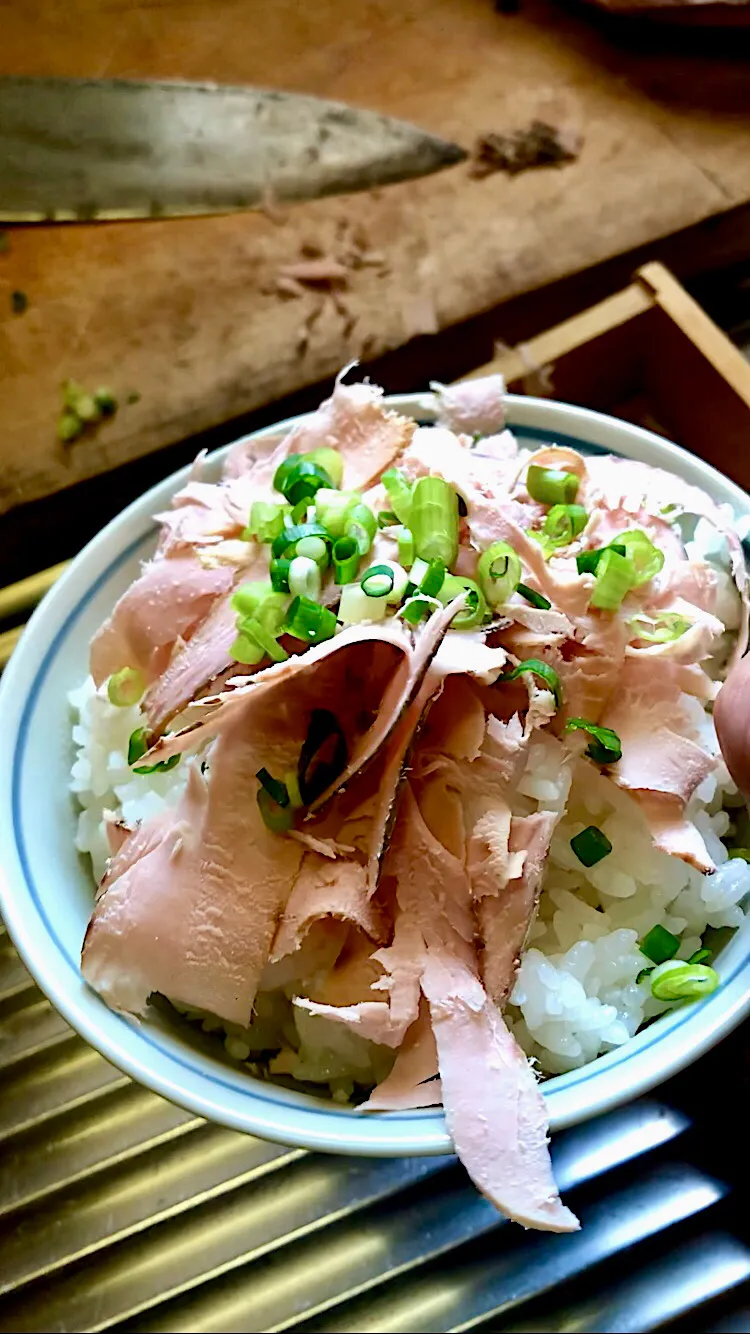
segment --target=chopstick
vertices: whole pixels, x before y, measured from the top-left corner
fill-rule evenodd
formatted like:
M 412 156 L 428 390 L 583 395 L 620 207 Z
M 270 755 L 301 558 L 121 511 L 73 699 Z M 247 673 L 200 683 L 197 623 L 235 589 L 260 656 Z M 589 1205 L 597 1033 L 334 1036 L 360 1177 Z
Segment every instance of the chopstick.
M 27 617 L 69 565 L 70 561 L 64 561 L 8 586 L 0 590 L 0 622 L 20 616 Z M 24 626 L 18 625 L 0 633 L 0 671 L 6 666 L 15 647 L 21 636 Z

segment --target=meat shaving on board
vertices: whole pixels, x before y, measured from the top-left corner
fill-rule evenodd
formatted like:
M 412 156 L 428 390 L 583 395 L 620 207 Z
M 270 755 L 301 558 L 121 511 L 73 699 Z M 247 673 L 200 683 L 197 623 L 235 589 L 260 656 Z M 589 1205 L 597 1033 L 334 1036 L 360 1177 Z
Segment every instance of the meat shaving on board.
M 550 444 L 520 449 L 506 424 L 503 380 L 498 375 L 434 388 L 424 407 L 437 425 L 419 426 L 389 408 L 377 386 L 342 382 L 316 412 L 269 437 L 241 441 L 230 450 L 221 482 L 203 482 L 200 459 L 160 522 L 156 551 L 91 643 L 91 675 L 115 704 L 123 673 L 143 682 L 132 777 L 181 765 L 186 777 L 175 803 L 137 822 L 106 811 L 110 856 L 82 948 L 83 977 L 115 1008 L 144 1016 L 154 993 L 245 1030 L 268 995 L 283 995 L 294 1024 L 319 1025 L 381 1053 L 364 1110 L 371 1113 L 442 1105 L 458 1154 L 478 1188 L 505 1214 L 527 1227 L 570 1232 L 579 1224 L 557 1195 L 549 1158 L 544 1097 L 504 1012 L 537 919 L 546 867 L 575 773 L 596 764 L 605 790 L 645 819 L 653 846 L 707 874 L 715 867 L 694 816 L 696 797 L 719 763 L 694 718 L 718 693 L 716 679 L 747 643 L 747 587 L 742 549 L 729 512 L 698 489 L 659 469 Z M 238 595 L 257 586 L 287 601 L 278 634 L 244 630 Z M 251 532 L 249 510 L 258 501 L 273 513 L 278 535 L 301 529 L 278 557 Z M 715 532 L 724 563 L 705 557 L 680 523 L 691 516 Z M 294 1076 L 294 1054 L 284 1046 L 266 1063 L 269 1075 Z M 295 593 L 296 542 L 311 595 Z M 418 493 L 428 498 L 426 528 L 413 515 Z M 620 752 L 591 749 L 602 729 Z M 307 625 L 295 619 L 294 603 L 306 603 Z M 260 651 L 243 656 L 242 634 Z

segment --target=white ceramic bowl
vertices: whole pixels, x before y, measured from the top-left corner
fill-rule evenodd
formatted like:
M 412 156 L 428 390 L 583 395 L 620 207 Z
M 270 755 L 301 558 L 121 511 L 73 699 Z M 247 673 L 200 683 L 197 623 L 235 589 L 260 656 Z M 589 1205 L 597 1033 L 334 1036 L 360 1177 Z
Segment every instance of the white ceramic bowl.
M 186 469 L 160 484 L 114 519 L 83 551 L 33 615 L 0 685 L 0 909 L 26 966 L 66 1020 L 109 1060 L 149 1088 L 210 1120 L 281 1142 L 328 1151 L 373 1155 L 440 1154 L 452 1149 L 441 1109 L 371 1115 L 258 1081 L 226 1059 L 219 1043 L 202 1042 L 200 1036 L 173 1027 L 157 1013 L 142 1023 L 112 1012 L 83 982 L 79 970 L 80 945 L 92 905 L 93 886 L 86 866 L 73 847 L 76 811 L 67 787 L 72 750 L 66 692 L 86 675 L 89 639 L 155 546 L 152 514 L 166 507 L 173 492 L 185 482 Z M 726 1035 L 750 1009 L 750 921 L 723 950 L 717 965 L 723 985 L 705 1001 L 672 1011 L 623 1047 L 544 1085 L 552 1129 L 576 1123 L 631 1098 L 672 1075 Z M 750 514 L 750 498 L 706 464 L 651 433 L 590 411 L 533 398 L 509 397 L 509 424 L 524 441 L 567 443 L 586 452 L 614 452 L 666 467 L 732 505 L 737 514 Z M 418 395 L 391 398 L 392 406 L 410 415 L 425 417 Z M 223 451 L 207 461 L 208 477 L 219 478 Z M 257 434 L 279 434 L 287 422 Z

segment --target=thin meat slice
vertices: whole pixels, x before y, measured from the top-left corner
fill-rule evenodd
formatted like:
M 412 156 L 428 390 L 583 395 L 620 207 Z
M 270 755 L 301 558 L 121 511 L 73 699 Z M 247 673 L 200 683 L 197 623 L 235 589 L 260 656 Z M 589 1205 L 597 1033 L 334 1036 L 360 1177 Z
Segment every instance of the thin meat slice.
M 383 938 L 384 923 L 381 913 L 370 899 L 365 868 L 353 860 L 330 860 L 314 852 L 306 852 L 273 942 L 270 962 L 275 962 L 299 949 L 305 937 L 315 922 L 325 919 L 346 922 L 357 927 L 374 940 Z
M 382 389 L 367 383 L 344 385 L 339 376 L 332 395 L 316 411 L 296 425 L 285 439 L 284 445 L 288 453 L 305 453 L 321 447 L 333 447 L 341 454 L 344 462 L 344 486 L 348 489 L 362 490 L 374 483 L 405 449 L 415 429 L 413 422 L 384 407 Z
M 438 1061 L 436 1045 L 426 1001 L 422 998 L 419 1005 L 418 1017 L 410 1026 L 401 1045 L 390 1073 L 373 1091 L 367 1101 L 360 1106 L 363 1111 L 407 1110 L 440 1105 L 442 1101 L 442 1087 L 438 1074 Z
M 458 433 L 477 434 L 490 436 L 502 431 L 505 423 L 505 383 L 502 374 L 494 374 L 474 378 L 449 386 L 431 382 L 431 388 L 437 399 L 438 423 Z
M 225 568 L 205 569 L 195 554 L 185 553 L 168 560 L 158 559 L 147 562 L 138 578 L 117 602 L 111 614 L 94 636 L 90 651 L 90 670 L 96 684 L 100 685 L 111 675 L 125 667 L 138 668 L 149 681 L 159 675 L 174 642 L 187 637 L 208 613 L 216 598 L 232 587 L 233 573 Z
M 486 843 L 475 828 L 469 871 L 475 895 L 484 890 L 476 907 L 483 945 L 481 957 L 481 973 L 485 988 L 494 1002 L 501 1007 L 505 1004 L 512 988 L 522 952 L 537 911 L 542 880 L 553 832 L 559 820 L 557 813 L 542 811 L 525 817 L 513 816 L 508 841 L 509 859 L 516 858 L 509 868 L 514 871 L 520 862 L 520 871 L 503 882 L 501 873 L 496 874 L 493 863 L 481 860 L 481 845 Z M 496 879 L 497 887 L 494 893 L 487 883 L 490 876 Z
M 685 816 L 683 803 L 678 798 L 658 793 L 640 792 L 635 795 L 645 816 L 655 845 L 659 850 L 685 861 L 703 874 L 712 874 L 716 868 L 698 828 Z
M 504 1024 L 500 1014 L 469 971 L 429 949 L 421 984 L 429 1003 L 432 1026 L 436 1041 L 446 1119 L 458 1156 L 479 1190 L 504 1214 L 526 1227 L 557 1232 L 576 1231 L 580 1225 L 571 1211 L 561 1203 L 555 1186 L 548 1150 L 547 1120 L 544 1101 L 528 1060 Z

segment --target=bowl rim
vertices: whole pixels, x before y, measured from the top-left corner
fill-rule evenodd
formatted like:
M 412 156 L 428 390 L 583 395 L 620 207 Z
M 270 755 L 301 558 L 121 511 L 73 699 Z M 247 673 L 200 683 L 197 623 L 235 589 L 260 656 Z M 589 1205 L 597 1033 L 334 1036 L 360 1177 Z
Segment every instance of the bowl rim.
M 0 713 L 16 716 L 19 724 L 0 731 L 0 817 L 10 811 L 11 821 L 0 818 L 0 907 L 12 939 L 32 976 L 70 1025 L 110 1062 L 147 1087 L 199 1115 L 236 1129 L 295 1146 L 369 1155 L 448 1153 L 452 1147 L 442 1108 L 372 1115 L 281 1090 L 243 1072 L 241 1090 L 231 1106 L 223 1105 L 205 1089 L 206 1069 L 167 1057 L 155 1064 L 143 1058 L 144 1045 L 157 1046 L 145 1033 L 148 1026 L 114 1013 L 77 976 L 74 985 L 50 956 L 50 923 L 29 915 L 29 873 L 20 857 L 10 779 L 23 722 L 32 698 L 32 682 L 39 677 L 38 659 L 50 650 L 48 626 L 65 617 L 67 605 L 78 596 L 78 607 L 92 591 L 77 596 L 75 589 L 94 570 L 99 584 L 111 576 L 111 556 L 119 563 L 132 559 L 145 538 L 123 542 L 133 524 L 142 529 L 146 518 L 188 479 L 189 464 L 147 491 L 113 519 L 86 545 L 31 617 L 0 683 Z M 713 997 L 669 1014 L 618 1049 L 567 1075 L 551 1078 L 544 1089 L 554 1130 L 608 1110 L 644 1092 L 680 1070 L 730 1032 L 750 1009 L 750 958 L 735 950 L 740 962 Z M 739 513 L 750 514 L 750 498 L 708 464 L 651 432 L 592 410 L 545 399 L 507 395 L 509 429 L 522 438 L 548 435 L 561 444 L 584 445 L 595 452 L 619 452 L 668 469 L 729 501 Z M 388 405 L 427 422 L 434 417 L 425 394 L 387 395 Z M 309 413 L 242 436 L 241 441 L 279 436 Z M 208 466 L 217 472 L 231 445 L 209 455 Z M 596 1086 L 592 1095 L 580 1097 L 585 1083 Z M 625 1082 L 621 1077 L 625 1063 L 631 1068 Z M 181 1065 L 190 1077 L 174 1073 Z M 658 1045 L 659 1059 L 648 1055 Z

